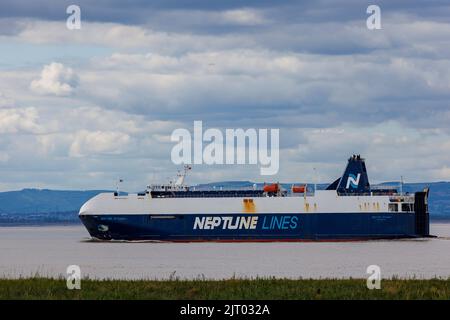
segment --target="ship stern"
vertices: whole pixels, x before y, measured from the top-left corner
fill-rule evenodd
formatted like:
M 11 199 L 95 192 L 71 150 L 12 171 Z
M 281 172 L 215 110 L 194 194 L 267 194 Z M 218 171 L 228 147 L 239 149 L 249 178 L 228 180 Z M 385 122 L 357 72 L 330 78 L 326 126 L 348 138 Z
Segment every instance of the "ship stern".
M 430 235 L 429 221 L 428 200 L 429 192 L 429 188 L 426 188 L 422 191 L 415 193 L 414 209 L 415 213 L 415 232 L 417 236 L 424 237 L 429 237 Z

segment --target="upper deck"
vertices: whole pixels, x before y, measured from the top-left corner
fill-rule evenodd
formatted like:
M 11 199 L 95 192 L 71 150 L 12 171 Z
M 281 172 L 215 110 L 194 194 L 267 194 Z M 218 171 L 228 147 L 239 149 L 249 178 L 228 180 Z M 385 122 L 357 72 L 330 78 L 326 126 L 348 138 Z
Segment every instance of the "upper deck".
M 210 189 L 202 189 L 194 187 L 190 187 L 184 183 L 186 175 L 192 168 L 189 166 L 185 166 L 183 171 L 179 171 L 176 180 L 167 184 L 155 184 L 147 186 L 146 193 L 141 195 L 148 195 L 152 198 L 241 198 L 250 197 L 248 198 L 268 197 L 300 197 L 314 196 L 317 189 L 316 185 L 298 184 L 292 184 L 292 185 L 276 183 L 260 185 L 255 184 L 251 187 L 247 188 L 237 188 L 224 190 L 222 187 Z M 360 155 L 354 155 L 348 159 L 348 163 L 343 175 L 325 188 L 326 190 L 333 191 L 339 196 L 395 196 L 399 194 L 396 187 L 390 186 L 371 186 L 369 182 L 365 161 Z
M 283 197 L 314 196 L 315 190 L 313 188 L 305 189 L 305 192 L 293 192 L 292 188 L 290 189 L 282 189 L 278 192 L 268 192 L 263 189 L 241 189 L 219 190 L 193 190 L 189 189 L 185 190 L 151 190 L 141 194 L 142 196 L 148 194 L 153 198 L 232 198 L 247 197 L 251 198 L 260 197 Z M 361 193 L 341 193 L 337 192 L 337 195 L 342 196 L 385 196 L 398 197 L 406 194 L 397 193 L 397 189 L 374 189 L 369 192 Z

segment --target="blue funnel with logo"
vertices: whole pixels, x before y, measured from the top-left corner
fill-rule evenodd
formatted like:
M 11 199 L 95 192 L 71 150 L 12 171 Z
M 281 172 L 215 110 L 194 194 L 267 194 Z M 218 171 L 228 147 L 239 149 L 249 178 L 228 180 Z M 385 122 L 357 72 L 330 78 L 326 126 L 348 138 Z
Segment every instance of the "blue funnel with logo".
M 370 193 L 370 186 L 366 168 L 364 159 L 359 155 L 354 155 L 348 159 L 348 163 L 343 176 L 339 180 L 337 187 L 337 192 L 340 194 L 347 194 L 358 193 L 356 194 Z

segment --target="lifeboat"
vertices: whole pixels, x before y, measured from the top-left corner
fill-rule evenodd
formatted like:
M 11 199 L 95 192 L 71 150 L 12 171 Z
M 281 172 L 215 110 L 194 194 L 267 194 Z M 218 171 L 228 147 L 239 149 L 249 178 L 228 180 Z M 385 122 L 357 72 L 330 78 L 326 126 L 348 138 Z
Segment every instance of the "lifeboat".
M 276 184 L 272 184 L 266 185 L 264 186 L 263 191 L 269 193 L 277 193 L 279 191 L 279 187 L 278 183 L 274 183 Z
M 295 193 L 305 193 L 306 191 L 306 187 L 305 185 L 297 186 L 293 185 L 292 188 L 292 192 Z

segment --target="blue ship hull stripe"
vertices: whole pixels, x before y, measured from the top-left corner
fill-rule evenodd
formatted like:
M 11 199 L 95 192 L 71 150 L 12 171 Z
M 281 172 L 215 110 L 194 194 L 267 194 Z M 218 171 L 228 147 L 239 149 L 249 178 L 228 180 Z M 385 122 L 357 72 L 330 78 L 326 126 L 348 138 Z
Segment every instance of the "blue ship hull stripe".
M 343 240 L 415 237 L 415 212 L 407 213 L 318 213 L 296 214 L 174 214 L 166 218 L 162 215 L 125 214 L 80 215 L 80 218 L 92 237 L 105 240 L 144 240 L 177 241 L 266 241 L 324 240 L 328 239 Z

